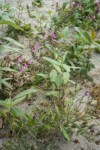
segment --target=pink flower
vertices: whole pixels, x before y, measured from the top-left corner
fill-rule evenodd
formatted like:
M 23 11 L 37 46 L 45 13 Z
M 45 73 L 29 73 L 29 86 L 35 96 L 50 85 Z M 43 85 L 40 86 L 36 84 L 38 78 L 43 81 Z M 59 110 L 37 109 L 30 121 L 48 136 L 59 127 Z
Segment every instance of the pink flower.
M 88 91 L 86 91 L 84 95 L 85 96 L 89 97 L 90 95 Z
M 34 61 L 30 60 L 26 63 L 28 63 L 28 65 L 34 63 L 32 62 Z
M 39 43 L 37 42 L 32 49 L 32 52 L 34 52 L 38 50 L 39 48 Z
M 95 14 L 92 18 L 95 20 L 96 18 Z
M 22 66 L 20 68 L 20 72 L 21 72 L 25 71 L 26 67 Z
M 24 62 L 23 67 L 27 68 L 29 66 L 25 63 Z
M 17 59 L 17 63 L 21 63 L 23 61 L 23 57 L 21 56 Z
M 28 66 L 25 62 L 24 64 L 22 64 L 20 68 L 20 72 L 22 72 L 26 70 Z
M 53 39 L 54 41 L 55 35 L 55 33 L 53 32 L 51 32 L 50 36 L 52 41 Z
M 75 2 L 71 2 L 71 5 L 72 7 L 76 5 L 76 3 Z

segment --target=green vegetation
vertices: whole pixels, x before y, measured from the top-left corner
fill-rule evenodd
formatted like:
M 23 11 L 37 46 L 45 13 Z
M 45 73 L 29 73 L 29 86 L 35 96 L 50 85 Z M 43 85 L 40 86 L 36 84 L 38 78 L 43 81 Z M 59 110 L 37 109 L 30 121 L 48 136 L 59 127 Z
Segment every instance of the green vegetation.
M 85 108 L 85 114 L 81 114 L 75 100 L 76 93 L 80 90 L 81 86 L 77 80 L 77 78 L 84 80 L 92 81 L 92 79 L 89 75 L 89 71 L 95 66 L 90 61 L 92 52 L 96 50 L 99 52 L 100 48 L 100 42 L 97 38 L 97 32 L 99 29 L 99 22 L 98 3 L 95 3 L 94 0 L 77 0 L 70 2 L 66 2 L 58 9 L 54 12 L 50 10 L 44 13 L 40 12 L 35 9 L 31 10 L 29 6 L 27 6 L 28 16 L 29 14 L 30 19 L 35 20 L 36 24 L 27 23 L 22 20 L 20 16 L 23 12 L 23 8 L 21 4 L 18 3 L 18 17 L 14 16 L 14 11 L 10 4 L 0 4 L 0 28 L 7 28 L 7 29 L 0 38 L 0 54 L 7 54 L 4 58 L 0 60 L 0 118 L 3 122 L 2 129 L 3 129 L 7 126 L 12 133 L 12 140 L 6 144 L 6 150 L 16 150 L 20 149 L 23 150 L 32 149 L 36 150 L 38 146 L 39 140 L 47 139 L 47 142 L 51 136 L 52 137 L 58 133 L 60 133 L 64 136 L 66 140 L 70 141 L 73 130 L 77 128 L 77 131 L 81 133 L 84 132 L 84 128 L 78 125 L 75 121 L 85 120 L 90 117 L 90 108 Z M 19 35 L 24 38 L 26 37 L 29 42 L 29 46 L 30 52 L 27 52 L 27 54 L 31 53 L 32 57 L 31 59 L 24 58 L 24 51 L 25 47 L 22 40 L 21 42 Z M 37 1 L 32 2 L 32 6 L 42 7 L 43 5 L 42 1 Z M 18 107 L 24 103 L 30 104 L 27 110 Z M 48 143 L 47 145 L 48 149 L 54 149 Z M 26 142 L 26 138 L 29 138 L 30 144 Z M 86 96 L 86 92 L 80 101 Z M 88 103 L 86 107 L 89 107 Z

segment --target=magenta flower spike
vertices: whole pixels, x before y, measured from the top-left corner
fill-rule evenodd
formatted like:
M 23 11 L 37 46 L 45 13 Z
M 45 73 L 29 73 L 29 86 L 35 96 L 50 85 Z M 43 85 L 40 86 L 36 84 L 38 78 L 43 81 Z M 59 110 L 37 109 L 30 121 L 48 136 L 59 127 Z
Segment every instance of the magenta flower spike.
M 71 1 L 71 5 L 72 7 L 76 5 L 77 4 L 73 1 L 72 3 Z
M 50 36 L 52 41 L 53 39 L 54 41 L 55 35 L 55 33 L 53 32 L 51 32 Z
M 20 56 L 17 61 L 17 63 L 21 63 L 23 61 L 23 57 L 21 56 Z
M 29 59 L 28 64 L 32 64 L 33 62 L 34 61 L 30 60 Z
M 38 50 L 39 48 L 39 43 L 37 42 L 32 49 L 32 52 L 34 52 Z

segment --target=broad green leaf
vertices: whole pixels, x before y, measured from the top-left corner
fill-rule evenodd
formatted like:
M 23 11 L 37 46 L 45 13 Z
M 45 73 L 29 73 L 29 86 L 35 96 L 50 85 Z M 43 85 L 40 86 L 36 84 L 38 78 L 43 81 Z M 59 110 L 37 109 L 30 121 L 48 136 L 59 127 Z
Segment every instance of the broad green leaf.
M 99 48 L 100 51 L 100 43 L 94 42 L 94 45 L 98 48 Z
M 51 82 L 55 82 L 57 75 L 57 71 L 54 69 L 52 69 L 50 73 L 50 78 Z
M 41 74 L 37 74 L 37 75 L 42 77 L 46 79 L 50 77 L 46 74 L 39 73 Z
M 10 98 L 5 100 L 0 100 L 0 106 L 3 106 L 9 109 L 10 108 L 12 107 L 12 100 Z
M 58 87 L 60 87 L 62 85 L 63 81 L 63 76 L 64 75 L 60 74 L 58 75 L 57 76 L 55 82 Z
M 14 115 L 16 117 L 20 117 L 21 119 L 25 117 L 25 112 L 22 110 L 16 107 L 12 107 L 11 111 L 12 115 Z
M 87 33 L 89 32 L 84 32 L 84 40 L 90 44 L 92 41 L 92 40 L 89 34 Z
M 90 49 L 92 50 L 96 50 L 96 49 L 100 51 L 100 44 L 96 42 L 95 41 L 92 45 L 91 43 Z
M 100 45 L 100 40 L 97 40 L 94 42 Z
M 2 20 L 4 20 L 11 21 L 12 23 L 12 21 L 10 17 L 4 14 L 5 15 L 2 14 L 1 18 L 2 16 Z
M 60 66 L 56 65 L 53 65 L 56 70 L 60 73 L 61 73 L 61 69 Z
M 12 47 L 7 45 L 2 44 L 1 46 L 0 44 L 0 52 L 3 52 L 1 51 L 6 52 L 14 52 L 12 51 L 20 52 L 21 49 Z
M 90 36 L 88 33 L 89 32 L 84 32 L 83 30 L 78 27 L 75 27 L 75 30 L 79 33 L 80 37 L 82 37 L 84 41 L 90 44 L 92 41 L 91 37 Z
M 56 65 L 61 66 L 61 62 L 60 64 L 59 62 L 47 57 L 44 57 L 42 58 L 46 60 L 53 65 Z
M 24 48 L 24 46 L 18 42 L 13 39 L 8 37 L 6 37 L 2 38 L 12 43 L 17 46 L 18 46 L 22 48 Z
M 13 106 L 18 104 L 22 102 L 25 98 L 25 96 L 22 97 L 17 99 L 13 101 Z
M 81 36 L 83 33 L 82 31 L 79 27 L 75 27 L 75 29 Z
M 17 71 L 8 67 L 0 67 L 0 70 L 5 71 L 13 72 L 17 72 Z
M 47 91 L 46 94 L 46 96 L 53 96 L 58 98 L 59 96 L 59 91 Z
M 5 24 L 11 26 L 16 29 L 22 30 L 23 32 L 23 29 L 21 28 L 16 24 L 11 21 L 6 20 L 2 20 L 1 19 L 0 24 Z
M 15 100 L 25 96 L 32 93 L 35 93 L 39 90 L 37 89 L 31 88 L 33 89 L 29 89 L 22 92 L 13 98 L 13 100 Z
M 71 75 L 67 72 L 64 72 L 63 75 L 63 81 L 65 85 L 69 80 L 70 76 Z
M 70 72 L 70 66 L 69 66 L 65 64 L 63 64 L 63 68 L 68 72 Z
M 2 79 L 1 82 L 2 84 L 11 89 L 12 89 L 11 83 L 10 85 L 6 80 L 7 79 Z

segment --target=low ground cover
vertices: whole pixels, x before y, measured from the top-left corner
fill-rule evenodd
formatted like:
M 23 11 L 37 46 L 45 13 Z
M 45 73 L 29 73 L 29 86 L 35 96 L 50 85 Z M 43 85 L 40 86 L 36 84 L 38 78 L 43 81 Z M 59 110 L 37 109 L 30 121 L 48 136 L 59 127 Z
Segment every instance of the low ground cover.
M 66 141 L 72 141 L 72 134 L 83 134 L 87 137 L 87 133 L 91 136 L 91 132 L 87 132 L 89 128 L 87 125 L 89 120 L 90 120 L 95 116 L 99 118 L 100 101 L 99 92 L 99 85 L 92 86 L 93 80 L 89 72 L 93 68 L 95 67 L 91 61 L 92 53 L 97 50 L 99 56 L 100 42 L 98 38 L 99 22 L 99 7 L 100 3 L 93 0 L 81 1 L 83 0 L 77 0 L 75 1 L 65 2 L 60 4 L 57 1 L 54 10 L 52 5 L 51 8 L 45 9 L 45 2 L 41 1 L 36 1 L 29 3 L 26 7 L 19 1 L 14 7 L 9 3 L 0 3 L 0 25 L 2 30 L 0 38 L 0 55 L 1 53 L 0 67 L 0 125 L 2 137 L 7 137 L 12 139 L 2 148 L 7 150 L 20 149 L 22 150 L 29 149 L 39 150 L 44 149 L 57 149 L 58 145 L 51 142 L 52 138 L 65 136 Z M 88 87 L 78 99 L 77 94 L 82 88 L 83 84 Z M 26 23 L 27 22 L 23 19 L 25 14 L 30 21 Z M 94 105 L 93 97 L 96 103 Z

